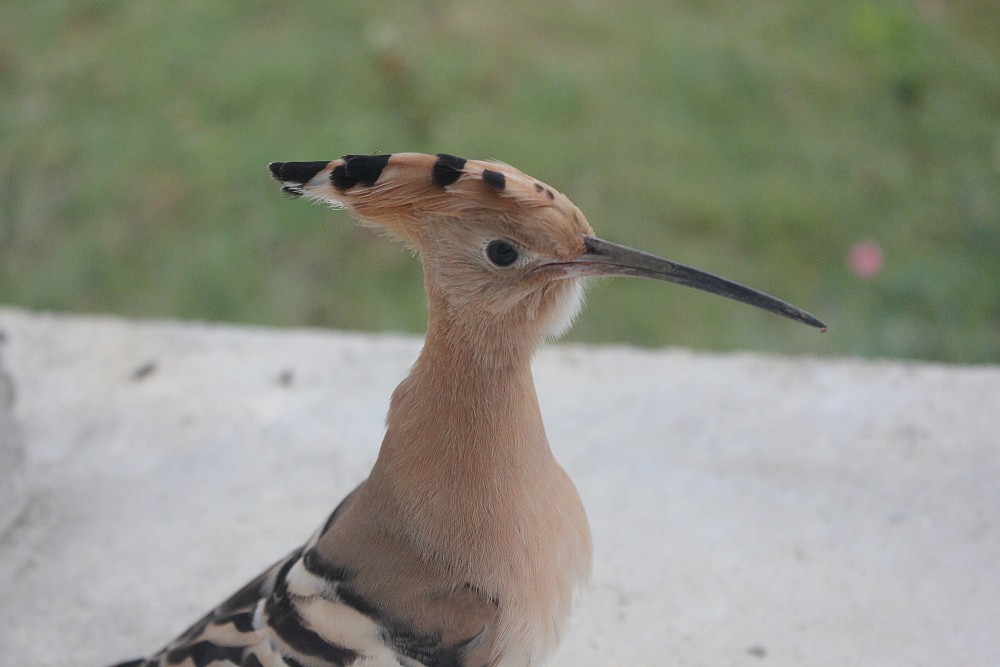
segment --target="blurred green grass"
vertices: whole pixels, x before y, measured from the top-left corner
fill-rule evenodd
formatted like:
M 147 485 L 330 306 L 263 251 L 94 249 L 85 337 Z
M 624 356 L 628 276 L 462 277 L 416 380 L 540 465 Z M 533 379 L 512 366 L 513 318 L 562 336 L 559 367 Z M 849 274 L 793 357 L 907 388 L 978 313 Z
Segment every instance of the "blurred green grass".
M 247 0 L 239 3 L 18 0 L 0 5 L 0 302 L 40 309 L 375 330 L 422 331 L 425 319 L 418 265 L 405 250 L 351 224 L 345 214 L 282 198 L 264 167 L 269 161 L 330 159 L 346 153 L 425 151 L 504 160 L 564 191 L 580 206 L 600 235 L 751 284 L 807 308 L 832 325 L 826 335 L 715 297 L 658 284 L 623 280 L 596 283 L 571 340 L 931 359 L 955 362 L 1000 362 L 1000 40 L 1000 4 L 987 0 L 944 2 L 781 0 L 636 2 L 282 2 Z M 868 238 L 886 253 L 883 271 L 865 280 L 848 270 L 848 250 Z

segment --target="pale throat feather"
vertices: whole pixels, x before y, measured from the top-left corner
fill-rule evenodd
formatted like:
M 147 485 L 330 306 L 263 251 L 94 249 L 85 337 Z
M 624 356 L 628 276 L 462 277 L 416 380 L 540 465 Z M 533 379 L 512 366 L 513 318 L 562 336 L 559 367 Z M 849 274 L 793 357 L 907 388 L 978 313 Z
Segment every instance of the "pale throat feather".
M 586 282 L 581 278 L 572 278 L 549 283 L 543 290 L 539 300 L 548 299 L 552 302 L 539 309 L 544 337 L 548 340 L 555 340 L 561 338 L 572 326 L 582 309 L 584 302 Z

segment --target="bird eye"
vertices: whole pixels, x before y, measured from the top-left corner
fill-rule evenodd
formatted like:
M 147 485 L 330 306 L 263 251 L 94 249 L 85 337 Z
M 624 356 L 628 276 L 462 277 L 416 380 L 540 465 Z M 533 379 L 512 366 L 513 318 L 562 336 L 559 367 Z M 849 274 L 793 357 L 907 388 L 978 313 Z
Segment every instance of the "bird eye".
M 493 240 L 487 245 L 486 252 L 488 259 L 494 264 L 498 266 L 505 267 L 514 263 L 518 258 L 518 250 L 512 243 L 502 240 Z

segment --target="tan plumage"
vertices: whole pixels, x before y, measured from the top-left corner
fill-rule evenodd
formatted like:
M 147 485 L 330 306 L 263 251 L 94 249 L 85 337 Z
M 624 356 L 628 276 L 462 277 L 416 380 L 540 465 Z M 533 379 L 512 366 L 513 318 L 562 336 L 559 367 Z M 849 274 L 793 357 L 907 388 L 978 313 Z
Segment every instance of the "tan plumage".
M 404 153 L 378 156 L 348 156 L 331 162 L 273 163 L 270 170 L 290 194 L 328 201 L 401 239 L 422 258 L 429 316 L 425 346 L 411 371 L 392 395 L 381 452 L 368 479 L 352 492 L 311 540 L 238 593 L 145 664 L 308 666 L 343 665 L 538 665 L 555 649 L 576 588 L 587 579 L 591 558 L 590 533 L 577 490 L 549 450 L 531 375 L 531 357 L 546 336 L 561 334 L 580 308 L 581 280 L 588 275 L 637 275 L 677 282 L 726 295 L 817 326 L 815 318 L 776 299 L 680 265 L 597 239 L 582 213 L 563 195 L 506 164 Z

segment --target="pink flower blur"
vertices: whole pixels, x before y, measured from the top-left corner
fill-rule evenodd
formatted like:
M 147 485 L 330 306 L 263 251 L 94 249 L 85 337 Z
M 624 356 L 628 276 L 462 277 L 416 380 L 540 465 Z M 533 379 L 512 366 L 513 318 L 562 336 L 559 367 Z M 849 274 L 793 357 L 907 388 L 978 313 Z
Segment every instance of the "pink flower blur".
M 864 279 L 872 278 L 882 271 L 884 264 L 884 254 L 880 244 L 870 240 L 864 240 L 854 244 L 850 249 L 848 257 L 848 267 L 855 276 Z

